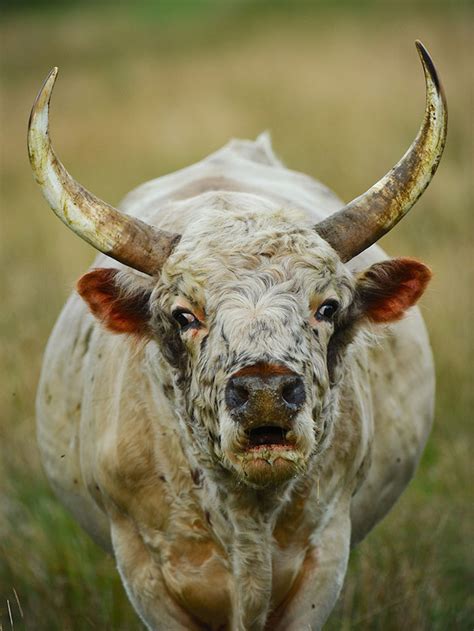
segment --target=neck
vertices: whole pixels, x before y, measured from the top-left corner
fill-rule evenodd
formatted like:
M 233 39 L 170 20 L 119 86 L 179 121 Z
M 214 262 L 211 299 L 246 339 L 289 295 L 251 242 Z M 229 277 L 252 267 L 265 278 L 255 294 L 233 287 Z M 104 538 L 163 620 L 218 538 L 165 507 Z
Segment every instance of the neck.
M 228 521 L 232 531 L 229 548 L 234 583 L 233 596 L 233 630 L 258 630 L 263 629 L 269 611 L 272 589 L 273 532 L 278 515 L 288 494 L 288 484 L 286 490 L 280 489 L 257 490 L 236 485 L 230 490 L 221 488 L 217 490 L 219 497 L 219 505 L 224 506 L 227 512 Z

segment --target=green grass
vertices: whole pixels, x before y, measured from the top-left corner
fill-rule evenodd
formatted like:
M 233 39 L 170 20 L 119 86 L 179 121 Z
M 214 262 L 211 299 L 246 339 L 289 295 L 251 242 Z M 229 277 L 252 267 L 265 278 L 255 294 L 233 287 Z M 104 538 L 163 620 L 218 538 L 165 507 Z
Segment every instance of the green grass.
M 472 358 L 472 86 L 468 86 L 473 14 L 461 3 L 415 3 L 362 3 L 344 2 L 334 11 L 325 4 L 292 3 L 270 12 L 268 3 L 206 2 L 202 12 L 180 2 L 120 6 L 73 3 L 71 8 L 32 6 L 5 13 L 0 31 L 2 46 L 2 109 L 0 266 L 0 330 L 0 625 L 11 630 L 7 600 L 16 630 L 29 629 L 37 631 L 103 629 L 131 631 L 142 628 L 127 601 L 112 560 L 90 541 L 53 496 L 41 471 L 34 430 L 34 398 L 44 345 L 58 313 L 75 280 L 90 264 L 94 252 L 62 226 L 45 205 L 31 177 L 25 149 L 26 122 L 33 99 L 50 67 L 59 65 L 61 73 L 52 103 L 52 133 L 58 153 L 78 180 L 112 204 L 139 182 L 194 162 L 233 137 L 254 137 L 265 128 L 272 132 L 275 149 L 290 167 L 315 175 L 348 200 L 363 191 L 398 159 L 416 132 L 423 108 L 423 80 L 412 41 L 419 36 L 432 51 L 448 93 L 450 120 L 448 146 L 436 179 L 413 211 L 382 243 L 390 254 L 415 256 L 432 265 L 435 277 L 423 303 L 437 364 L 438 390 L 436 424 L 417 476 L 391 514 L 352 555 L 344 592 L 327 626 L 329 630 L 369 629 L 385 631 L 471 629 L 474 618 L 472 549 L 469 545 L 472 514 L 470 435 L 473 409 Z M 22 617 L 13 590 L 19 595 Z

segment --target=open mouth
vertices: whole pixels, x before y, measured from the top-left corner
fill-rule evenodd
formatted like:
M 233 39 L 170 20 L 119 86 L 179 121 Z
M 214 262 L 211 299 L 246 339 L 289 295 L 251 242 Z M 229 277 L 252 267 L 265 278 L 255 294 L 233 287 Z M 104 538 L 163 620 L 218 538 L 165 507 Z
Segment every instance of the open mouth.
M 275 425 L 262 425 L 258 427 L 247 428 L 243 442 L 239 441 L 237 449 L 227 452 L 229 459 L 235 467 L 241 479 L 248 483 L 259 487 L 267 485 L 275 485 L 293 478 L 303 471 L 307 459 L 298 442 L 298 436 L 290 426 L 283 427 Z
M 287 437 L 288 429 L 276 426 L 262 426 L 250 430 L 247 434 L 248 440 L 247 449 L 254 450 L 262 447 L 267 448 L 280 447 L 293 447 L 293 445 Z

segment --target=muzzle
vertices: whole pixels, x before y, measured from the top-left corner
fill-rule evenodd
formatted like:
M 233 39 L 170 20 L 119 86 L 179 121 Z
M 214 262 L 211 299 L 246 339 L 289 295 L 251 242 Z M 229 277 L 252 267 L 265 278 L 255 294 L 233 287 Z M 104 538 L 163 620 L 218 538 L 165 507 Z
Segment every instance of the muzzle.
M 245 368 L 231 376 L 226 387 L 225 398 L 227 407 L 233 420 L 238 423 L 247 431 L 254 431 L 259 428 L 279 428 L 286 431 L 291 428 L 293 420 L 305 402 L 306 397 L 304 384 L 302 378 L 284 366 L 277 364 L 267 364 L 259 363 Z

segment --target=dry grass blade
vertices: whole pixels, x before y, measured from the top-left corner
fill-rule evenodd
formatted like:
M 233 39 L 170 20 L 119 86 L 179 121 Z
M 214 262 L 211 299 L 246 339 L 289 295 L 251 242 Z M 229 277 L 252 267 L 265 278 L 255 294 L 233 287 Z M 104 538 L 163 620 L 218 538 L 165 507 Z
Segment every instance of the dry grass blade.
M 17 592 L 14 587 L 12 588 L 14 593 L 17 604 L 21 618 L 24 618 L 24 616 L 20 601 L 18 596 Z
M 9 600 L 7 598 L 7 605 L 9 617 L 10 622 L 12 630 L 13 628 L 14 630 L 14 625 L 13 620 L 12 613 Z

